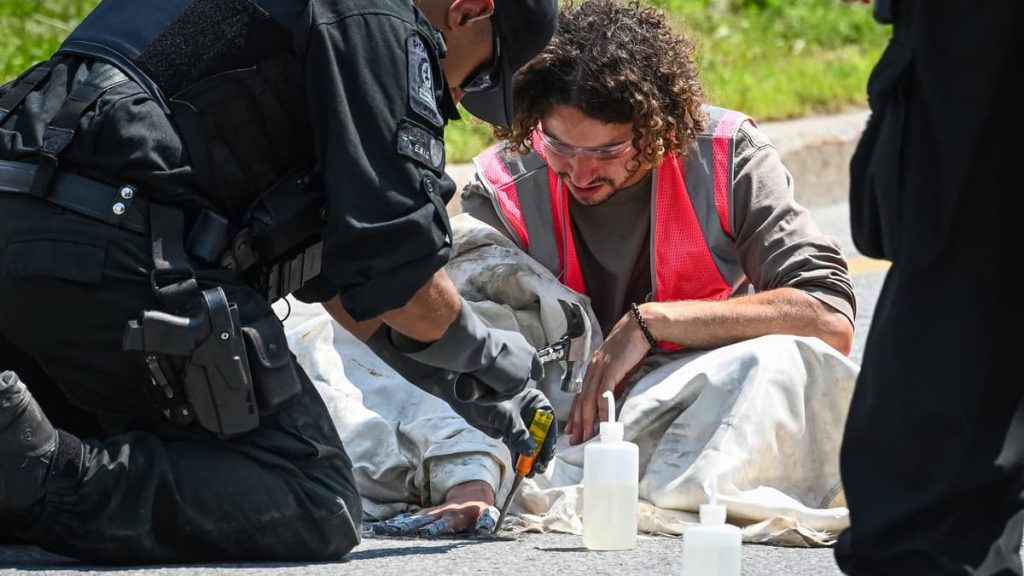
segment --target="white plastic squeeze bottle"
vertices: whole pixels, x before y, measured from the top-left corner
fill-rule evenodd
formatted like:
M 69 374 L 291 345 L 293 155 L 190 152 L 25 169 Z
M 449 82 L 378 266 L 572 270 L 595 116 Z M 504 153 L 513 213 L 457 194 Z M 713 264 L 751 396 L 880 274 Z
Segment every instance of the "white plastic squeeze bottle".
M 637 533 L 638 467 L 638 445 L 624 440 L 624 424 L 615 421 L 614 397 L 609 390 L 602 395 L 609 401 L 609 420 L 599 424 L 600 442 L 590 442 L 584 449 L 583 505 L 583 541 L 586 548 L 593 550 L 619 550 L 635 548 Z
M 700 524 L 688 527 L 683 532 L 683 576 L 739 576 L 741 565 L 741 532 L 737 526 L 726 524 L 727 508 L 717 504 L 717 488 L 713 485 L 710 503 L 700 505 Z

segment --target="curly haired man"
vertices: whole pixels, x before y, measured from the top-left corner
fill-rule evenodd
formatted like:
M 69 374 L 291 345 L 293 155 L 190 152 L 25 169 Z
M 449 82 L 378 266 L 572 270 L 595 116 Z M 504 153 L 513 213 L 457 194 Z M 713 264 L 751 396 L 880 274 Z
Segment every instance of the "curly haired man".
M 592 361 L 567 427 L 575 444 L 592 438 L 598 418 L 608 418 L 600 396 L 606 389 L 621 393 L 628 376 L 648 355 L 672 348 L 711 349 L 774 333 L 817 337 L 845 355 L 852 349 L 855 299 L 844 258 L 834 241 L 821 235 L 806 210 L 794 201 L 794 184 L 775 149 L 751 119 L 738 112 L 708 106 L 688 38 L 672 31 L 662 11 L 609 0 L 593 0 L 563 9 L 561 24 L 552 43 L 516 76 L 516 115 L 511 130 L 498 130 L 506 142 L 477 156 L 477 181 L 463 192 L 463 210 L 499 228 L 572 287 L 589 295 L 607 339 Z M 554 242 L 541 241 L 542 235 L 554 236 Z

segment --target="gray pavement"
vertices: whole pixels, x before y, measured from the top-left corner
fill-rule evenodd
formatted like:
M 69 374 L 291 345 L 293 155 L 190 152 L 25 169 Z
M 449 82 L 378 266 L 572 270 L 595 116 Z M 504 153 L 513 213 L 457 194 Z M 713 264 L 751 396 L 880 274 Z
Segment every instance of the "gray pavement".
M 530 534 L 518 538 L 477 540 L 463 539 L 418 540 L 393 538 L 364 540 L 343 562 L 310 564 L 234 564 L 108 568 L 82 565 L 26 547 L 0 547 L 0 574 L 44 574 L 48 576 L 68 576 L 91 572 L 109 572 L 124 576 L 175 576 L 185 574 L 213 574 L 223 576 L 361 574 L 376 576 L 464 575 L 481 574 L 506 575 L 574 574 L 627 576 L 641 574 L 680 574 L 682 567 L 682 542 L 680 538 L 642 537 L 635 549 L 627 551 L 594 552 L 584 549 L 581 536 L 561 534 Z M 835 565 L 831 548 L 800 549 L 746 544 L 743 548 L 741 573 L 746 576 L 829 576 L 842 574 Z
M 231 576 L 358 573 L 375 575 L 476 574 L 612 574 L 619 576 L 642 574 L 680 574 L 682 563 L 682 542 L 680 538 L 644 536 L 634 550 L 617 552 L 587 552 L 579 535 L 529 533 L 506 538 L 429 540 L 384 538 L 367 538 L 344 561 L 336 563 L 294 564 L 233 564 L 131 567 L 89 566 L 27 546 L 0 546 L 0 575 L 29 573 L 53 576 L 94 572 L 133 576 L 192 574 L 220 574 Z M 850 238 L 848 210 L 845 200 L 847 162 L 866 116 L 860 111 L 835 117 L 806 119 L 785 123 L 765 123 L 761 127 L 775 143 L 798 184 L 797 199 L 809 208 L 823 231 L 837 237 L 850 257 L 858 300 L 858 313 L 855 343 L 851 358 L 859 364 L 877 296 L 885 275 L 885 264 L 863 258 L 855 249 Z M 743 546 L 742 574 L 749 576 L 827 576 L 840 574 L 829 548 L 792 548 L 747 544 Z M 455 181 L 463 183 L 471 172 L 467 164 L 449 167 Z

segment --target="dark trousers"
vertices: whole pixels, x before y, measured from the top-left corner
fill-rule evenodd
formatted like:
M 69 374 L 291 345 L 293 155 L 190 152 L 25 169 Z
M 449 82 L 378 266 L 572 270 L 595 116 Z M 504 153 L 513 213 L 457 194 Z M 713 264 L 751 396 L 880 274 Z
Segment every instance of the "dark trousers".
M 146 309 L 160 309 L 149 283 L 148 271 L 153 267 L 148 239 L 31 198 L 0 194 L 0 350 L 4 355 L 0 364 L 23 370 L 27 384 L 63 432 L 59 452 L 67 449 L 64 441 L 81 439 L 81 458 L 49 480 L 41 517 L 18 536 L 51 551 L 99 563 L 160 563 L 229 560 L 337 560 L 360 542 L 362 509 L 349 460 L 325 406 L 308 377 L 297 367 L 302 391 L 270 415 L 262 415 L 258 429 L 222 440 L 196 426 L 174 427 L 147 398 L 142 387 L 149 381 L 140 354 L 121 351 L 125 324 Z M 243 284 L 217 283 L 238 306 L 243 326 L 274 314 L 268 303 Z M 199 274 L 202 290 L 216 284 Z
M 859 575 L 1021 574 L 1020 550 L 1024 522 L 1024 378 L 1020 373 L 1023 309 L 1014 278 L 1023 259 L 1020 237 L 1024 189 L 1020 176 L 1024 127 L 1013 82 L 1020 67 L 1022 11 L 1018 2 L 965 2 L 900 2 L 895 39 L 868 84 L 874 116 L 851 164 L 851 208 L 855 239 L 863 252 L 892 260 L 876 309 L 846 427 L 841 453 L 841 472 L 850 511 L 851 527 L 841 535 L 834 555 L 845 573 Z

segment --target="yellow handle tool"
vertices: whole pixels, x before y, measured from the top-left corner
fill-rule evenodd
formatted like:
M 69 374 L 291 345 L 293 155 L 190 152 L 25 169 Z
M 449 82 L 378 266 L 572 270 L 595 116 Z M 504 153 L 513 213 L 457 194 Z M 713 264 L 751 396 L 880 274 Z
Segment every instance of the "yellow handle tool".
M 536 410 L 529 431 L 536 447 L 533 453 L 520 455 L 516 465 L 516 475 L 508 495 L 500 511 L 499 517 L 495 525 L 494 534 L 498 534 L 500 530 L 507 511 L 518 489 L 520 482 L 530 471 L 548 434 L 554 418 L 553 414 L 544 410 Z

